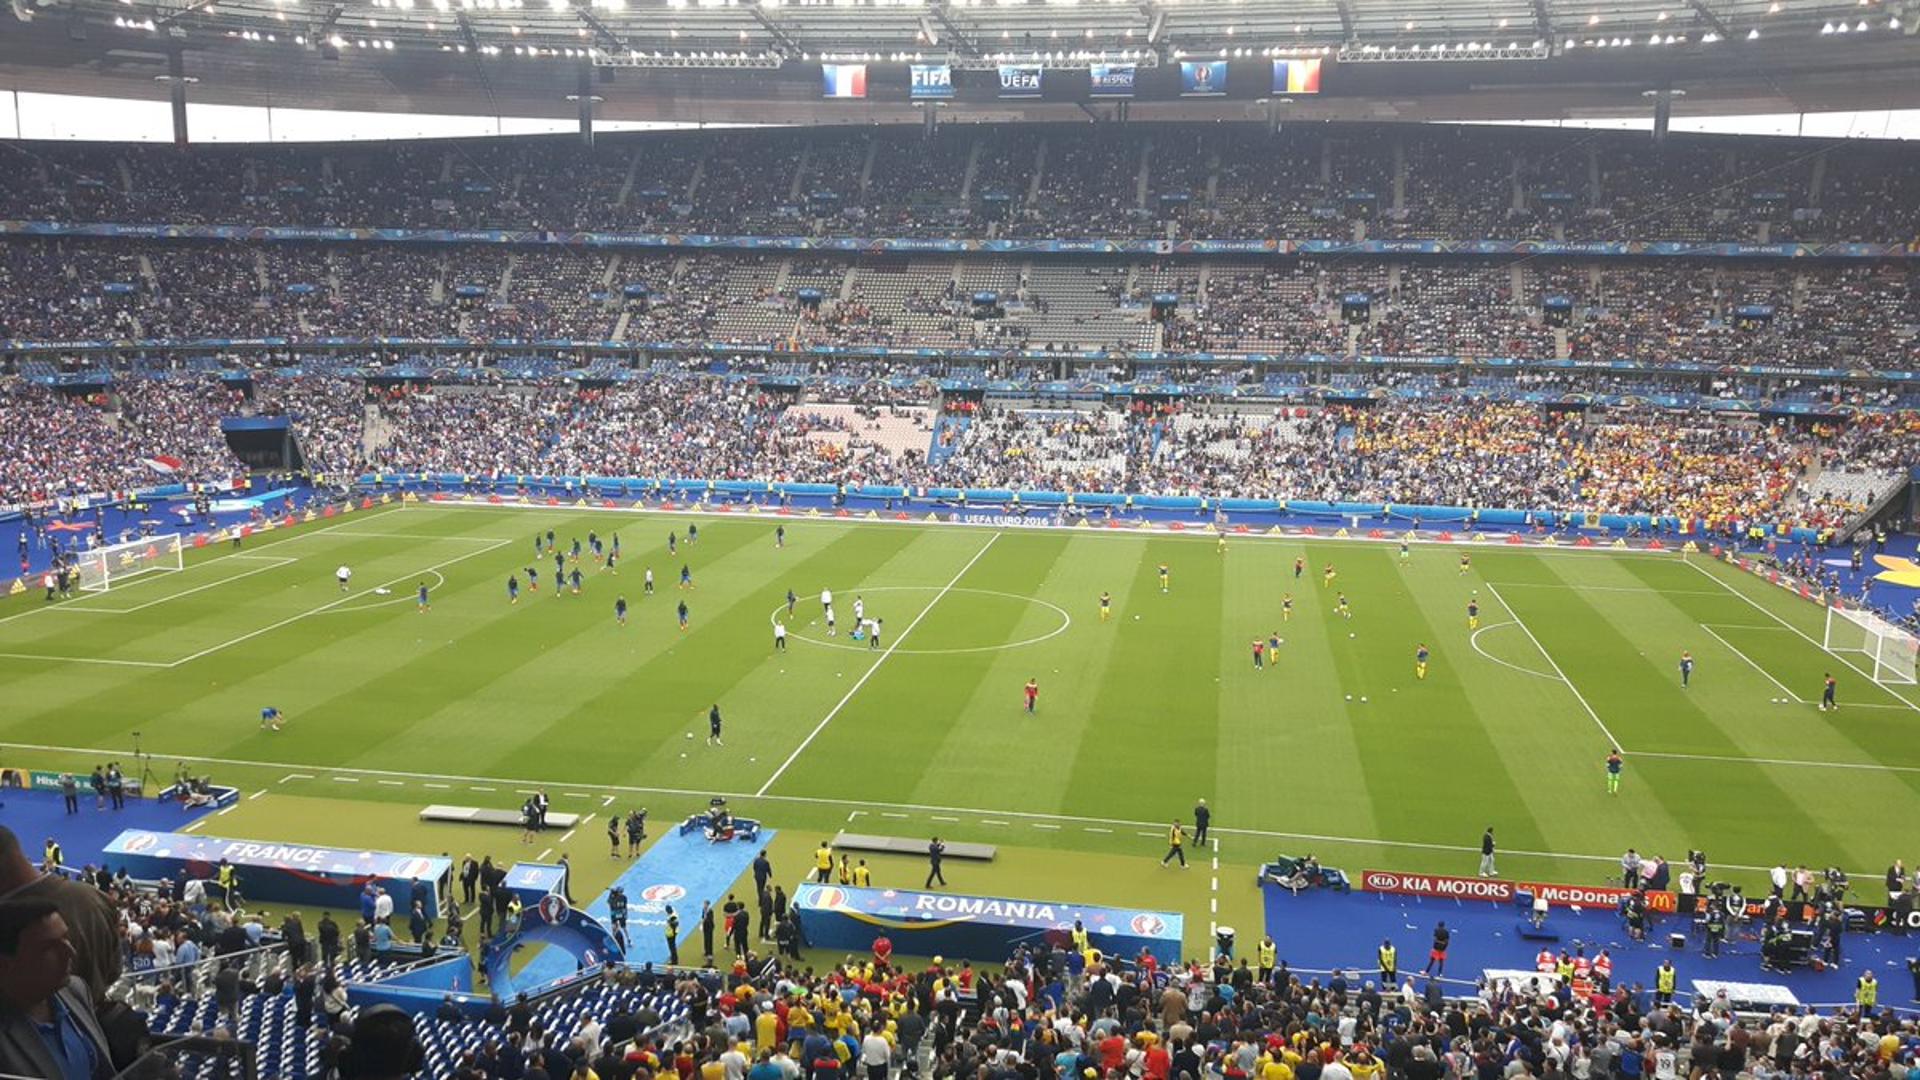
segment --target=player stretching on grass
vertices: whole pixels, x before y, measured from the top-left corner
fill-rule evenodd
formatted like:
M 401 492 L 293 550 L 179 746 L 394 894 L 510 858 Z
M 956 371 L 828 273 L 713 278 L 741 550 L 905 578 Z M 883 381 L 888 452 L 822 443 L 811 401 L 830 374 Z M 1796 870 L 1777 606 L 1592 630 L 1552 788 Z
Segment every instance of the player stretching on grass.
M 262 730 L 281 731 L 284 721 L 283 715 L 277 707 L 269 706 L 262 709 L 260 713 L 260 725 Z
M 1605 760 L 1607 791 L 1609 795 L 1618 795 L 1623 765 L 1623 759 L 1619 750 L 1614 747 Z

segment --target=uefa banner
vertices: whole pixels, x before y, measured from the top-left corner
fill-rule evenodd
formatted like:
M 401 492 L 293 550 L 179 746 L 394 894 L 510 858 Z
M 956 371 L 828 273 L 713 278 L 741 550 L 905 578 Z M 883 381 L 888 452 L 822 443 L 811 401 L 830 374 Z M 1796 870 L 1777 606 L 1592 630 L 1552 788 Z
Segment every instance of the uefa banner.
M 1550 905 L 1573 907 L 1613 907 L 1633 896 L 1644 895 L 1650 910 L 1661 912 L 1677 912 L 1677 896 L 1669 891 L 1643 891 L 1607 886 L 1588 886 L 1538 882 L 1518 882 L 1501 879 L 1364 870 L 1357 881 L 1362 891 L 1461 900 L 1480 900 L 1496 903 L 1511 903 L 1520 892 L 1545 898 Z
M 1013 99 L 1038 98 L 1042 95 L 1043 66 L 1036 64 L 1027 65 L 1003 64 L 998 68 L 999 82 L 998 97 Z
M 1132 98 L 1135 92 L 1137 65 L 1130 64 L 1092 64 L 1089 69 L 1090 83 L 1089 90 L 1090 96 L 1098 98 Z

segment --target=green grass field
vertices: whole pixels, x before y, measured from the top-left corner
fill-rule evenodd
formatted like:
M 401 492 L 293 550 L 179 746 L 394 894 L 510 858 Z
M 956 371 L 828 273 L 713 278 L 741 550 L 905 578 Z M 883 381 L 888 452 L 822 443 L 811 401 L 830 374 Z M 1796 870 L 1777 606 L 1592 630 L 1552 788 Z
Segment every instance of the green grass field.
M 514 831 L 417 823 L 427 802 L 513 807 L 538 782 L 563 810 L 600 813 L 644 804 L 661 823 L 721 795 L 783 832 L 774 854 L 781 879 L 798 880 L 814 843 L 838 830 L 993 841 L 1003 853 L 991 867 L 950 866 L 957 891 L 1179 909 L 1197 945 L 1215 921 L 1258 928 L 1257 864 L 1279 852 L 1314 852 L 1331 865 L 1473 873 L 1481 828 L 1496 827 L 1504 875 L 1598 883 L 1629 845 L 1676 860 L 1698 845 L 1721 867 L 1803 862 L 1874 874 L 1901 850 L 1920 805 L 1919 695 L 1882 688 L 1819 647 L 1823 612 L 1704 556 L 1478 547 L 1464 576 L 1454 547 L 1417 544 L 1404 564 L 1393 544 L 1236 536 L 1222 555 L 1211 536 L 969 528 L 729 515 L 700 517 L 701 540 L 669 557 L 664 541 L 695 518 L 645 514 L 395 505 L 197 553 L 184 570 L 50 607 L 29 592 L 0 606 L 0 763 L 80 770 L 109 752 L 125 759 L 138 729 L 163 776 L 182 758 L 253 795 L 200 830 L 217 835 L 525 858 Z M 533 537 L 551 528 L 561 540 L 619 532 L 625 555 L 617 577 L 588 566 L 583 595 L 553 596 L 550 557 L 533 558 Z M 1218 847 L 1186 874 L 1159 868 L 1165 826 L 1202 796 L 1214 806 Z M 567 841 L 589 895 L 613 876 L 598 817 Z M 856 594 L 888 628 L 880 650 L 847 640 Z M 773 653 L 770 623 L 789 587 L 801 596 L 788 654 Z M 1601 763 L 1612 741 L 1626 750 L 1627 776 L 1619 797 L 1606 795 Z M 876 884 L 918 884 L 918 860 L 876 860 Z M 1824 715 L 1811 704 L 1825 670 L 1840 675 L 1841 711 Z M 1266 671 L 1251 668 L 1250 641 L 1276 632 L 1286 641 Z M 508 605 L 506 576 L 537 565 L 542 588 Z M 724 748 L 705 746 L 705 713 L 718 702 L 727 720 Z M 841 636 L 826 638 L 817 596 L 833 589 Z M 271 703 L 290 717 L 281 733 L 259 731 L 258 711 Z M 1024 713 L 1020 688 L 1030 676 L 1041 683 L 1038 713 Z M 1417 643 L 1433 648 L 1430 678 L 1412 677 Z M 1683 648 L 1699 663 L 1688 690 L 1675 670 Z M 412 587 L 433 584 L 432 611 L 416 614 Z M 1482 630 L 1469 632 L 1465 606 L 1477 591 Z M 1352 598 L 1351 621 L 1333 613 L 1335 590 Z M 614 623 L 619 594 L 634 606 L 630 626 Z M 693 625 L 679 631 L 673 605 L 685 596 Z M 333 584 L 341 563 L 355 570 L 350 593 Z M 1113 594 L 1113 620 L 1099 619 L 1101 591 Z M 1318 580 L 1328 560 L 1339 570 L 1333 590 Z M 698 588 L 675 588 L 684 561 Z

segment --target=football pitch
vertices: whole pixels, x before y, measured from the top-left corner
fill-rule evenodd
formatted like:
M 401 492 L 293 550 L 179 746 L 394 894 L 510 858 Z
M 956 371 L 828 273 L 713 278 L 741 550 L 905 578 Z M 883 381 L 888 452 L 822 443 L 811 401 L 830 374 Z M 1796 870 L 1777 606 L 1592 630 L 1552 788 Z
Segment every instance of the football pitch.
M 1482 828 L 1496 829 L 1502 876 L 1589 884 L 1610 878 L 1627 846 L 1677 862 L 1697 846 L 1721 869 L 1803 863 L 1875 875 L 1898 854 L 1920 809 L 1920 692 L 1882 686 L 1820 646 L 1823 611 L 1701 554 L 1414 544 L 1262 537 L 1111 530 L 999 529 L 817 518 L 394 505 L 192 552 L 184 569 L 51 605 L 31 591 L 0 604 L 0 764 L 81 771 L 114 757 L 127 767 L 136 730 L 164 783 L 180 761 L 246 794 L 198 831 L 228 837 L 532 859 L 514 830 L 419 823 L 427 803 L 513 808 L 537 785 L 563 810 L 595 816 L 541 846 L 574 855 L 577 897 L 597 892 L 623 864 L 605 858 L 604 815 L 645 805 L 657 827 L 726 795 L 736 811 L 775 826 L 778 878 L 798 882 L 818 841 L 839 831 L 994 842 L 1001 853 L 991 865 L 948 864 L 954 891 L 1182 911 L 1196 952 L 1216 921 L 1258 935 L 1257 866 L 1282 851 L 1345 867 L 1474 873 Z M 553 557 L 534 547 L 550 528 L 563 551 L 591 531 L 623 548 L 617 575 L 582 557 L 582 592 L 554 594 Z M 1202 797 L 1213 807 L 1216 839 L 1187 873 L 1160 867 L 1167 825 Z M 877 885 L 918 886 L 925 870 L 917 859 L 871 856 Z M 850 639 L 856 597 L 886 628 L 878 644 Z M 1620 794 L 1607 795 L 1602 759 L 1617 744 L 1627 760 Z M 1827 671 L 1839 678 L 1839 711 L 1814 707 Z M 707 712 L 719 705 L 725 745 L 706 744 Z M 828 636 L 821 590 L 832 590 L 839 632 Z M 283 710 L 285 730 L 260 730 L 264 706 Z M 1427 679 L 1415 679 L 1415 648 L 1433 653 Z M 1256 670 L 1252 642 L 1283 642 Z M 1678 678 L 1683 649 L 1697 660 L 1690 688 Z M 786 653 L 773 649 L 776 618 L 790 627 Z M 1022 686 L 1038 681 L 1038 709 L 1025 712 Z M 432 609 L 416 611 L 415 587 L 426 582 Z

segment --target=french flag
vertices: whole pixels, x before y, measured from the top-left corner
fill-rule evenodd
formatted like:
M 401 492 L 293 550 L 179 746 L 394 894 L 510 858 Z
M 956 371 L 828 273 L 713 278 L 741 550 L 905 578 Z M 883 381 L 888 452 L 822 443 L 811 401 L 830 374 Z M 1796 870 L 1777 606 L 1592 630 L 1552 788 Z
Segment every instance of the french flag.
M 824 96 L 828 98 L 863 99 L 867 96 L 867 66 L 863 64 L 822 64 Z
M 142 463 L 154 471 L 167 474 L 175 473 L 184 468 L 184 461 L 176 456 L 166 455 L 153 455 L 142 459 Z

